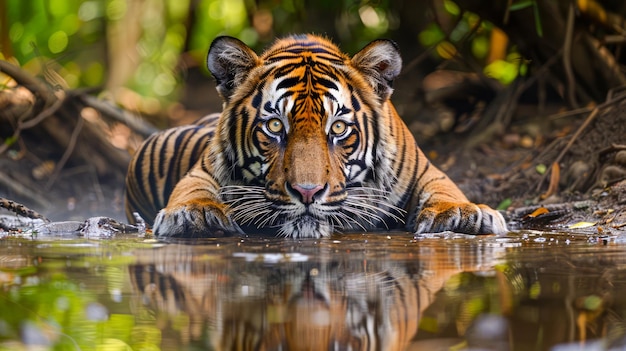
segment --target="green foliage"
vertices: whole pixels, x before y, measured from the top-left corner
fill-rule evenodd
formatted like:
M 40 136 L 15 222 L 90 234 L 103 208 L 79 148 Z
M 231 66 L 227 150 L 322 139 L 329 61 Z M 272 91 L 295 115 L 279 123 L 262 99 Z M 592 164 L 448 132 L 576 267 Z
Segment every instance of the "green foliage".
M 476 14 L 469 12 L 462 12 L 452 0 L 442 0 L 444 13 L 438 15 L 447 16 L 455 26 L 447 34 L 436 22 L 426 26 L 419 36 L 420 43 L 427 48 L 434 47 L 433 53 L 437 58 L 447 60 L 460 56 L 465 60 L 469 59 L 480 64 L 485 75 L 493 78 L 505 85 L 512 83 L 517 76 L 526 74 L 526 64 L 515 47 L 494 40 L 493 36 L 501 33 L 492 23 L 481 19 Z M 511 3 L 509 10 L 514 11 L 530 7 L 534 8 L 538 32 L 541 36 L 541 27 L 538 15 L 537 6 L 534 0 Z M 503 49 L 498 45 L 506 45 L 505 50 L 506 55 L 499 57 L 490 53 Z
M 200 62 L 204 63 L 208 48 L 214 38 L 221 35 L 227 35 L 237 37 L 250 46 L 254 46 L 258 40 L 258 35 L 250 25 L 244 0 L 231 0 L 226 2 L 219 0 L 204 0 L 199 2 L 194 15 L 194 25 L 189 34 L 189 52 L 196 62 Z M 201 65 L 204 72 L 208 72 L 204 64 Z
M 199 2 L 195 15 L 195 21 L 196 25 L 192 30 L 190 42 L 192 51 L 196 50 L 201 51 L 203 55 L 211 41 L 216 37 L 220 35 L 227 35 L 236 36 L 249 45 L 255 45 L 258 38 L 255 32 L 250 30 L 246 15 L 247 15 L 245 5 L 243 0 L 234 0 L 226 2 L 218 0 L 207 0 Z
M 431 47 L 436 45 L 442 42 L 446 37 L 440 26 L 434 23 L 430 23 L 419 35 L 419 40 L 421 44 L 425 47 Z
M 506 210 L 510 207 L 512 203 L 512 199 L 510 198 L 506 198 L 499 203 L 496 209 L 499 210 L 505 211 Z
M 279 2 L 264 0 L 253 2 L 245 0 L 149 0 L 137 1 L 115 0 L 6 0 L 0 3 L 0 11 L 6 10 L 6 23 L 1 23 L 0 42 L 12 44 L 10 48 L 2 48 L 0 58 L 14 57 L 24 67 L 49 79 L 50 83 L 68 88 L 97 87 L 109 90 L 124 87 L 121 91 L 113 92 L 113 97 L 128 108 L 136 109 L 149 114 L 157 114 L 165 109 L 169 103 L 177 100 L 183 78 L 181 69 L 187 65 L 198 66 L 207 74 L 204 62 L 210 42 L 219 35 L 232 35 L 258 50 L 275 37 L 288 33 L 301 32 L 333 33 L 346 51 L 355 52 L 371 40 L 386 36 L 399 27 L 398 5 L 387 0 L 379 1 L 326 0 L 314 2 L 302 0 L 287 0 Z M 487 61 L 493 45 L 491 35 L 495 27 L 474 14 L 462 11 L 453 0 L 441 0 L 442 10 L 456 25 L 450 30 L 444 30 L 436 22 L 426 26 L 417 39 L 425 48 L 434 47 L 433 54 L 439 58 L 444 59 L 470 55 L 484 67 L 484 73 L 508 84 L 526 69 L 514 47 L 508 47 L 507 55 L 494 61 Z M 530 7 L 537 9 L 535 0 L 512 1 L 509 11 L 516 11 Z M 538 15 L 535 15 L 538 33 L 542 30 Z M 45 73 L 54 70 L 58 75 Z
M 144 6 L 141 13 L 140 24 L 141 33 L 138 38 L 136 45 L 139 59 L 139 63 L 131 78 L 127 83 L 130 88 L 142 96 L 156 98 L 166 98 L 172 96 L 179 84 L 179 79 L 176 67 L 184 47 L 187 34 L 187 30 L 183 24 L 187 19 L 187 10 L 190 1 L 180 0 L 151 0 L 154 6 Z M 107 9 L 108 22 L 122 21 L 122 25 L 125 25 L 124 16 L 128 16 L 126 0 L 109 0 L 109 5 Z M 119 28 L 124 31 L 124 26 Z
M 9 136 L 11 137 L 7 137 L 4 141 L 4 146 L 5 144 L 8 148 L 9 147 L 13 145 L 17 142 L 17 138 L 13 136 Z
M 205 56 L 210 42 L 219 35 L 231 35 L 258 49 L 275 36 L 296 31 L 309 31 L 326 32 L 328 28 L 315 28 L 315 19 L 308 19 L 313 28 L 299 28 L 299 22 L 306 21 L 310 9 L 321 9 L 320 15 L 342 17 L 341 21 L 335 21 L 350 42 L 347 49 L 359 48 L 369 41 L 384 35 L 397 26 L 397 21 L 392 15 L 387 1 L 355 3 L 349 0 L 335 1 L 327 0 L 309 4 L 302 0 L 288 0 L 277 3 L 270 0 L 255 2 L 240 0 L 150 0 L 138 1 L 116 0 L 7 0 L 0 5 L 6 7 L 6 22 L 1 25 L 9 31 L 0 33 L 3 43 L 11 43 L 11 48 L 2 48 L 1 58 L 15 57 L 18 62 L 33 73 L 46 76 L 50 83 L 68 88 L 97 87 L 112 89 L 122 86 L 127 89 L 113 93 L 117 101 L 148 113 L 162 111 L 169 102 L 177 100 L 182 79 L 180 70 L 181 64 L 191 63 L 204 69 Z M 44 74 L 48 69 L 58 73 L 56 80 L 49 74 Z M 181 59 L 186 52 L 192 61 Z
M 13 54 L 22 65 L 27 65 L 37 59 L 50 58 L 60 58 L 54 63 L 61 64 L 53 69 L 59 70 L 62 76 L 68 76 L 67 82 L 73 87 L 81 85 L 96 85 L 102 83 L 102 77 L 75 75 L 92 62 L 99 62 L 102 51 L 98 50 L 84 50 L 84 48 L 92 47 L 98 40 L 103 25 L 102 20 L 97 14 L 96 4 L 87 1 L 67 0 L 33 1 L 5 0 L 8 22 L 4 28 L 8 28 L 8 37 L 12 44 Z M 80 65 L 65 67 L 68 63 L 76 61 Z
M 247 19 L 246 9 L 243 0 L 234 0 L 226 2 L 215 0 L 201 0 L 195 12 L 195 24 L 190 33 L 186 25 L 190 12 L 190 0 L 148 0 L 141 2 L 129 2 L 125 0 L 5 0 L 8 23 L 2 24 L 9 32 L 0 34 L 7 36 L 13 47 L 1 49 L 4 57 L 13 55 L 21 65 L 38 75 L 44 68 L 58 72 L 65 82 L 50 82 L 71 88 L 88 87 L 101 87 L 111 80 L 119 82 L 145 98 L 156 99 L 159 108 L 165 102 L 177 99 L 176 93 L 181 81 L 178 66 L 188 40 L 192 56 L 201 63 L 211 39 L 220 34 L 236 35 L 252 45 L 256 39 Z M 109 75 L 117 71 L 111 65 L 123 66 L 129 63 L 112 60 L 115 55 L 128 55 L 137 61 L 134 69 L 121 70 L 121 74 L 131 73 L 117 80 Z M 132 26 L 138 24 L 139 33 L 135 38 Z M 136 51 L 136 55 L 128 51 Z
M 495 60 L 484 67 L 483 71 L 485 75 L 496 79 L 506 85 L 510 84 L 516 79 L 519 74 L 523 75 L 527 68 L 523 62 L 518 52 L 512 52 L 503 59 Z

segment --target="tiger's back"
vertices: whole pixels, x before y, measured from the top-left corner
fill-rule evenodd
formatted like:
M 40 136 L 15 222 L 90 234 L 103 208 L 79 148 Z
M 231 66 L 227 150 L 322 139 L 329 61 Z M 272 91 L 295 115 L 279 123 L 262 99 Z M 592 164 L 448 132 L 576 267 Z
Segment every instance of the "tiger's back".
M 154 134 L 145 140 L 135 154 L 129 165 L 126 180 L 125 205 L 126 215 L 130 223 L 136 223 L 134 211 L 148 224 L 152 226 L 156 213 L 165 206 L 176 184 L 198 161 L 206 150 L 209 142 L 214 132 L 220 114 L 212 114 L 202 118 L 191 124 L 168 129 Z

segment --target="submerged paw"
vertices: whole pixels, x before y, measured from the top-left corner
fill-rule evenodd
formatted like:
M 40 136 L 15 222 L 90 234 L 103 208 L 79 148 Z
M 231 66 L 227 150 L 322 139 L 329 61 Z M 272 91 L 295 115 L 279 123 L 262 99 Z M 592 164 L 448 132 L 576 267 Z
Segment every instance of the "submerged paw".
M 213 205 L 188 204 L 172 208 L 167 207 L 161 210 L 156 217 L 153 231 L 156 237 L 220 237 L 239 232 L 238 228 L 226 213 L 225 208 Z
M 418 233 L 452 231 L 461 233 L 472 234 L 504 234 L 508 231 L 505 220 L 499 212 L 485 205 L 470 203 L 439 203 L 425 208 L 418 214 L 414 230 Z

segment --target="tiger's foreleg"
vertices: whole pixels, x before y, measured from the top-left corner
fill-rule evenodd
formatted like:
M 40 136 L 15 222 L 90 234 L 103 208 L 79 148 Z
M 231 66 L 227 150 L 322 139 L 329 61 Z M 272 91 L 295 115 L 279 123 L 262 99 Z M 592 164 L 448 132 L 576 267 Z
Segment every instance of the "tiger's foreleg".
M 237 225 L 231 220 L 227 206 L 219 199 L 219 184 L 210 171 L 210 161 L 205 157 L 200 161 L 178 182 L 171 195 L 166 207 L 159 212 L 155 220 L 154 233 L 157 237 L 213 237 L 222 236 L 240 231 Z
M 414 215 L 413 230 L 417 233 L 451 231 L 469 234 L 504 234 L 508 232 L 506 223 L 502 215 L 497 211 L 484 204 L 477 204 L 470 202 L 452 180 L 428 161 L 424 155 L 418 150 L 420 162 L 425 167 L 429 167 L 422 173 L 430 176 L 422 178 L 429 180 L 418 181 L 414 192 L 415 198 L 418 203 Z
M 414 229 L 415 233 L 421 233 L 451 231 L 470 234 L 496 234 L 501 235 L 508 232 L 505 221 L 501 214 L 497 211 L 484 204 L 477 204 L 469 202 L 455 202 L 443 201 L 430 204 L 423 208 L 417 217 Z

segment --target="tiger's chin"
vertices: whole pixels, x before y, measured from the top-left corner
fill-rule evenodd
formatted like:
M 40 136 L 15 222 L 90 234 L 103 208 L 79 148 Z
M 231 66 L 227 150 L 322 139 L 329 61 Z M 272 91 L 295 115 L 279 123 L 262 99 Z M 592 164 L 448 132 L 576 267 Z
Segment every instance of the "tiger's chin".
M 288 220 L 279 227 L 278 235 L 297 239 L 316 238 L 330 237 L 333 232 L 333 226 L 322 219 L 319 219 L 309 215 L 305 215 Z

